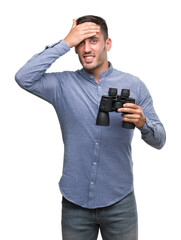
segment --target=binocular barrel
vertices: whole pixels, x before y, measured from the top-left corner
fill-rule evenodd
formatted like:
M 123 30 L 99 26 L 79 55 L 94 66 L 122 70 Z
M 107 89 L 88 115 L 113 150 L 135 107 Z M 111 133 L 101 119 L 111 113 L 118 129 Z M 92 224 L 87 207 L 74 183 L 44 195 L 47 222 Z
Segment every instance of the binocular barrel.
M 128 89 L 122 89 L 121 94 L 122 95 L 117 95 L 117 89 L 115 88 L 109 88 L 109 92 L 107 93 L 110 95 L 104 95 L 102 96 L 99 108 L 99 111 L 97 116 L 96 125 L 105 126 L 109 126 L 110 124 L 109 112 L 113 112 L 113 111 L 117 112 L 118 109 L 124 106 L 123 105 L 123 104 L 128 103 L 135 103 L 135 99 L 131 98 L 129 98 L 130 94 L 130 90 Z M 122 127 L 130 129 L 134 129 L 135 127 L 136 126 L 132 123 L 127 122 L 123 121 L 122 123 Z

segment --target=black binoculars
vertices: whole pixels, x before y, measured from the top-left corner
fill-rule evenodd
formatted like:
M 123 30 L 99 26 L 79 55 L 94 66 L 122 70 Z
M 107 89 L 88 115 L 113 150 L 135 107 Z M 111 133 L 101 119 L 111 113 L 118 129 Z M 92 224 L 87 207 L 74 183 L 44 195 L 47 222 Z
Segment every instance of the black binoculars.
M 97 116 L 96 125 L 104 126 L 108 126 L 110 124 L 109 113 L 115 111 L 116 113 L 118 109 L 124 107 L 122 106 L 126 103 L 135 103 L 135 99 L 131 98 L 129 98 L 130 94 L 130 90 L 128 89 L 122 89 L 121 94 L 119 95 L 117 95 L 117 89 L 115 88 L 109 88 L 109 90 L 108 95 L 104 95 L 102 96 L 99 108 L 99 111 Z M 134 129 L 135 127 L 136 126 L 132 123 L 123 121 L 122 123 L 122 127 L 129 129 Z M 130 113 L 125 113 L 128 114 Z

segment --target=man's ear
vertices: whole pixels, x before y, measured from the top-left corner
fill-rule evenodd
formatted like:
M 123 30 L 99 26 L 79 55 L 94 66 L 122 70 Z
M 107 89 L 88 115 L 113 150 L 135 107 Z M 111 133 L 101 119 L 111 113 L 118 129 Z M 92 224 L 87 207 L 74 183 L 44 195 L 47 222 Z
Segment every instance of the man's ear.
M 112 41 L 109 37 L 106 41 L 106 46 L 105 47 L 106 51 L 109 51 L 111 49 L 112 45 Z

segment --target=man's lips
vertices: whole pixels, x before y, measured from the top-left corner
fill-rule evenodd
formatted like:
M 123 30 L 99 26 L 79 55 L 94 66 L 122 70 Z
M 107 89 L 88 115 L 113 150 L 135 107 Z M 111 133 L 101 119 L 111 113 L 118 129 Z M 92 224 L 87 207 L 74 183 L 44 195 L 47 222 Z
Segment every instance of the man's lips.
M 93 55 L 83 55 L 83 57 L 86 63 L 87 62 L 92 62 L 93 61 L 95 56 Z

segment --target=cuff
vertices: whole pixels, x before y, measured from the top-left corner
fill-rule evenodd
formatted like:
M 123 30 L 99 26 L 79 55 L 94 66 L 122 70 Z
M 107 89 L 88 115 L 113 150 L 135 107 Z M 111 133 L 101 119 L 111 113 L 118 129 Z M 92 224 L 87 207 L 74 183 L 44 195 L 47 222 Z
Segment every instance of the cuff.
M 139 129 L 143 135 L 144 134 L 149 133 L 151 129 L 152 130 L 153 129 L 153 125 L 149 119 L 147 118 L 146 117 L 146 121 L 143 127 L 139 128 Z
M 61 40 L 51 45 L 47 45 L 45 48 L 45 50 L 49 48 L 54 48 L 55 47 L 61 50 L 61 52 L 65 53 L 69 51 L 70 51 L 70 49 L 66 42 L 63 40 Z

